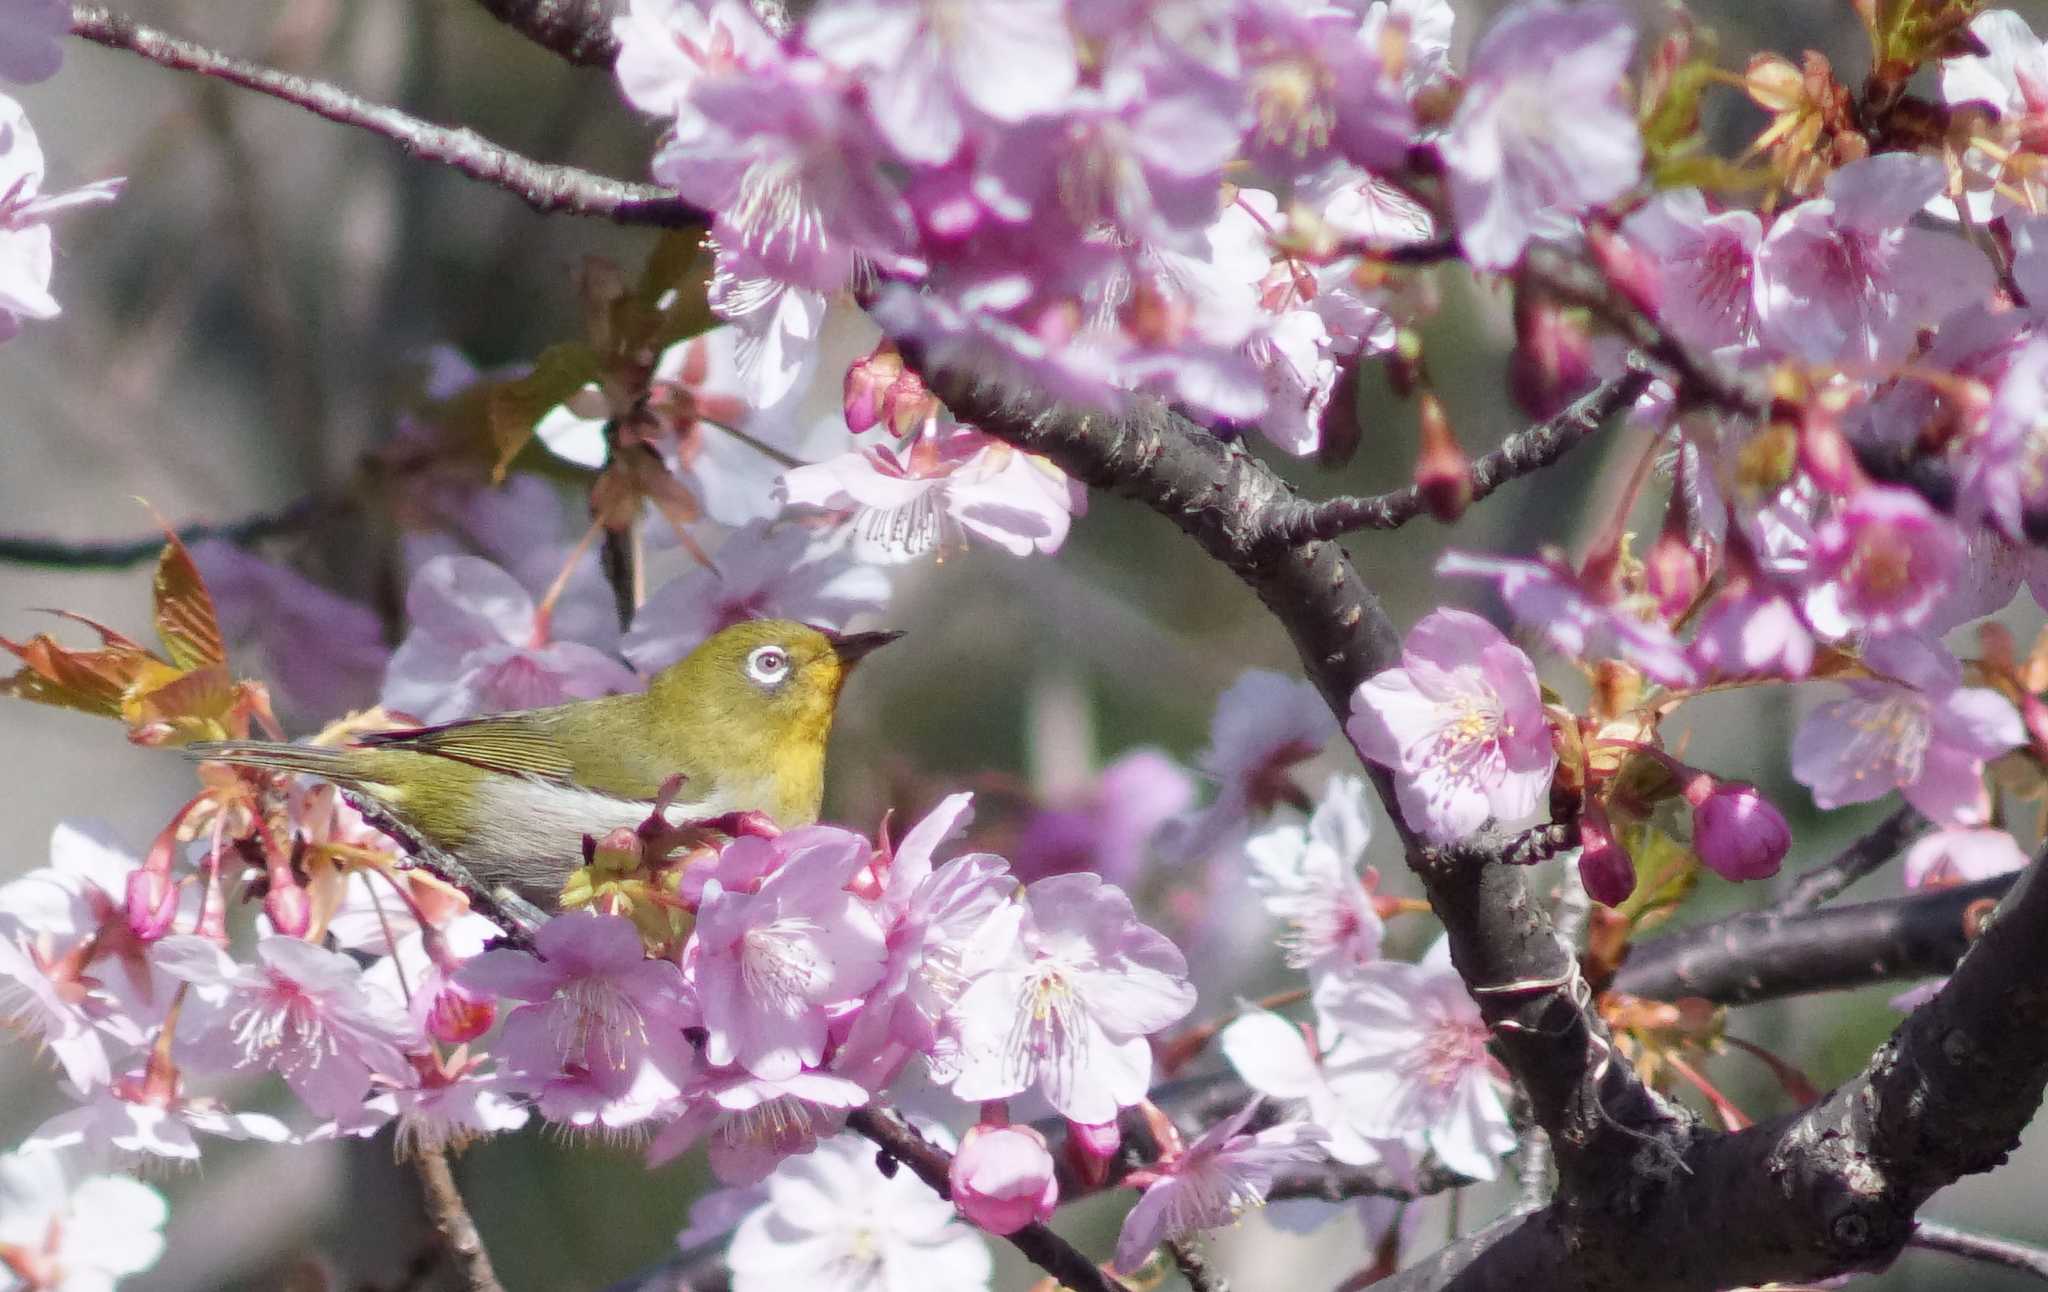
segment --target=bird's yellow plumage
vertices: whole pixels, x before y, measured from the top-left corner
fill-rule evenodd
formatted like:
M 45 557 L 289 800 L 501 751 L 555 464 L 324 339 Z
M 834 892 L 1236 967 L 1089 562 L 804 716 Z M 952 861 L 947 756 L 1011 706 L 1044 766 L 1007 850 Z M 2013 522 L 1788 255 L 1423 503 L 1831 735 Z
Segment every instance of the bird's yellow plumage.
M 789 620 L 752 620 L 728 627 L 652 679 L 646 691 L 428 727 L 371 734 L 344 748 L 261 742 L 196 743 L 187 751 L 196 757 L 312 774 L 370 797 L 428 842 L 458 857 L 487 885 L 505 884 L 550 907 L 579 858 L 580 837 L 639 822 L 666 779 L 681 773 L 684 787 L 670 817 L 684 820 L 758 810 L 786 828 L 815 822 L 821 805 L 825 751 L 843 682 L 855 662 L 897 633 L 832 634 Z

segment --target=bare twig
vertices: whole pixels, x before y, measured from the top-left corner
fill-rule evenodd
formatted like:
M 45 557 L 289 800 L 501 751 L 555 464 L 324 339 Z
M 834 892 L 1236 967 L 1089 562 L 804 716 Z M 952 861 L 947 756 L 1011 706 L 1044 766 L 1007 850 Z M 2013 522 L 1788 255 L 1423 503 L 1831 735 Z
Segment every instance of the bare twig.
M 1924 1220 L 1919 1222 L 1908 1245 L 2001 1266 L 2048 1282 L 2048 1250 L 2013 1240 L 1978 1234 L 1938 1222 Z
M 119 569 L 155 559 L 162 550 L 166 539 L 161 533 L 126 539 L 72 541 L 47 537 L 0 534 L 0 561 L 68 569 Z M 177 528 L 176 534 L 188 546 L 213 538 L 244 545 L 304 527 L 324 510 L 321 501 L 305 497 L 281 509 L 222 524 L 202 523 Z
M 426 1209 L 430 1220 L 457 1264 L 468 1292 L 504 1292 L 478 1230 L 459 1191 L 445 1148 L 421 1149 L 413 1154 L 412 1160 L 423 1190 Z
M 1649 368 L 1632 364 L 1630 372 L 1593 390 L 1552 418 L 1509 436 L 1500 446 L 1472 464 L 1472 502 L 1477 503 L 1508 482 L 1549 467 L 1597 431 L 1613 415 L 1636 401 L 1653 380 Z M 1271 522 L 1274 537 L 1291 542 L 1333 538 L 1355 530 L 1398 528 L 1428 511 L 1420 487 L 1411 485 L 1381 495 L 1340 497 L 1317 501 L 1295 499 L 1279 509 Z
M 1929 822 L 1909 805 L 1900 807 L 1864 835 L 1850 844 L 1834 858 L 1801 874 L 1771 910 L 1789 915 L 1813 910 L 1830 901 L 1860 879 L 1880 868 L 1925 829 Z
M 392 107 L 374 103 L 335 85 L 265 67 L 159 31 L 97 5 L 75 4 L 72 10 L 71 33 L 107 47 L 128 51 L 165 67 L 211 77 L 288 102 L 327 119 L 386 138 L 419 159 L 444 166 L 518 196 L 536 211 L 597 217 L 628 224 L 683 228 L 703 222 L 702 213 L 667 190 L 599 175 L 571 166 L 548 164 L 517 154 L 467 129 L 437 126 Z
M 950 1198 L 950 1156 L 889 1110 L 865 1107 L 848 1114 L 847 1127 L 867 1138 L 914 1173 L 943 1197 Z M 1031 1224 L 1007 1236 L 1007 1240 L 1027 1258 L 1074 1292 L 1127 1292 L 1123 1287 L 1064 1239 L 1042 1224 Z
M 1948 973 L 1969 947 L 1976 914 L 2003 895 L 2017 878 L 2008 874 L 1967 885 L 1928 890 L 1910 896 L 1794 914 L 1751 912 L 1637 944 L 1612 983 L 1616 991 L 1665 1001 L 1697 996 L 1722 1004 L 1738 1004 Z

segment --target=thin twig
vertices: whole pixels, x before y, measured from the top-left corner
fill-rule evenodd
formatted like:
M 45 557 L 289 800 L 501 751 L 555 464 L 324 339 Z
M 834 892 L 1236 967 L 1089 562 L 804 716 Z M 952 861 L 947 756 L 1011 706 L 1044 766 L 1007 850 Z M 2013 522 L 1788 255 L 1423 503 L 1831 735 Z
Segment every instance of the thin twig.
M 413 1154 L 412 1161 L 422 1187 L 429 1219 L 454 1258 L 468 1292 L 504 1292 L 478 1230 L 459 1191 L 445 1148 L 422 1149 Z
M 0 534 L 0 561 L 68 569 L 119 569 L 156 559 L 165 545 L 165 537 L 159 533 L 128 539 L 72 541 L 48 537 Z M 239 545 L 249 545 L 269 537 L 303 528 L 324 509 L 321 501 L 308 496 L 275 511 L 260 513 L 235 522 L 192 524 L 174 531 L 187 546 L 211 539 L 220 539 Z
M 943 1197 L 950 1198 L 950 1155 L 892 1112 L 877 1107 L 854 1110 L 847 1118 L 848 1128 L 865 1137 L 908 1168 Z M 1074 1292 L 1128 1292 L 1125 1288 L 1064 1239 L 1042 1224 L 1031 1224 L 1007 1236 L 1007 1240 L 1027 1258 Z
M 1190 1237 L 1167 1239 L 1163 1244 L 1174 1264 L 1186 1281 L 1191 1292 L 1228 1292 L 1228 1283 L 1210 1264 L 1207 1258 L 1195 1245 Z
M 558 212 L 603 218 L 626 224 L 685 227 L 703 222 L 703 213 L 665 189 L 606 177 L 571 166 L 545 163 L 517 154 L 467 129 L 435 125 L 390 106 L 378 104 L 332 84 L 267 68 L 140 24 L 98 5 L 76 4 L 72 8 L 71 33 L 107 47 L 128 51 L 165 67 L 205 75 L 288 102 L 337 123 L 358 128 L 394 142 L 411 155 L 513 193 L 542 214 Z
M 1912 1246 L 1997 1265 L 2048 1281 L 2048 1250 L 2013 1240 L 1978 1234 L 1935 1221 L 1920 1220 L 1908 1244 Z
M 547 913 L 508 888 L 487 889 L 459 859 L 433 845 L 401 823 L 373 798 L 340 786 L 338 791 L 359 813 L 366 822 L 398 843 L 409 855 L 413 863 L 456 888 L 468 899 L 471 908 L 501 929 L 503 946 L 532 950 L 532 932 L 548 919 Z
M 1897 809 L 1862 837 L 1858 838 L 1830 860 L 1802 873 L 1771 910 L 1778 913 L 1795 914 L 1811 911 L 1832 900 L 1856 882 L 1882 866 L 1928 826 L 1927 820 L 1908 804 Z
M 1472 502 L 1477 503 L 1507 483 L 1550 466 L 1596 432 L 1611 416 L 1638 400 L 1653 379 L 1649 369 L 1632 361 L 1629 372 L 1592 390 L 1552 418 L 1509 436 L 1499 447 L 1471 464 Z M 1276 540 L 1295 542 L 1333 538 L 1357 530 L 1395 529 L 1428 512 L 1420 486 L 1411 485 L 1379 495 L 1338 497 L 1319 501 L 1297 500 L 1277 512 L 1270 529 Z

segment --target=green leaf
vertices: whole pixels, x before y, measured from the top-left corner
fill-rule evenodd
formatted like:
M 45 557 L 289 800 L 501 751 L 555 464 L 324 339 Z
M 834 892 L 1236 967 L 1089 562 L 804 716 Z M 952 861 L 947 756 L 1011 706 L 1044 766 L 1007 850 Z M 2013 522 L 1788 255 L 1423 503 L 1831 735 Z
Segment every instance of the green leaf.
M 493 480 L 501 482 L 509 465 L 531 439 L 535 425 L 546 413 L 589 384 L 599 381 L 603 374 L 601 358 L 588 344 L 568 341 L 543 350 L 529 374 L 491 390 L 488 402 L 488 425 L 495 454 Z

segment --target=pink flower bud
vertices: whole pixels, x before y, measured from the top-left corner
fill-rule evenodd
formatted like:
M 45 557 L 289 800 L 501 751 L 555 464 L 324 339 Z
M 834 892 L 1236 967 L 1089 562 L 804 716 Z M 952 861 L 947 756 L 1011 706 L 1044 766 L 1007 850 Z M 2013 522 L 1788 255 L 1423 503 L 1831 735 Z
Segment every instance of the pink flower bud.
M 1525 291 L 1518 293 L 1515 310 L 1517 344 L 1509 359 L 1509 390 L 1520 407 L 1532 417 L 1547 418 L 1563 410 L 1570 402 L 1595 384 L 1590 345 L 1584 331 L 1568 320 L 1556 305 Z
M 130 933 L 140 941 L 150 942 L 160 939 L 169 931 L 178 907 L 178 889 L 167 869 L 159 869 L 146 866 L 131 873 L 128 877 L 126 895 L 126 917 Z
M 300 885 L 287 867 L 271 870 L 268 888 L 263 900 L 263 909 L 278 934 L 302 939 L 310 927 L 312 916 L 310 898 L 305 888 Z
M 1414 474 L 1415 482 L 1428 509 L 1437 520 L 1449 525 L 1460 517 L 1472 499 L 1473 485 L 1470 460 L 1458 442 L 1441 403 L 1432 392 L 1424 391 L 1419 400 L 1420 448 Z
M 843 389 L 844 412 L 848 428 L 857 434 L 872 428 L 885 418 L 888 393 L 903 371 L 902 359 L 892 346 L 885 342 L 873 352 L 852 364 L 846 372 Z
M 966 1132 L 949 1171 L 950 1191 L 957 1209 L 971 1222 L 992 1234 L 1005 1235 L 1050 1217 L 1057 1203 L 1058 1190 L 1053 1161 L 1042 1136 L 1028 1127 L 976 1125 Z
M 1614 838 L 1611 825 L 1598 803 L 1588 802 L 1579 824 L 1581 851 L 1578 865 L 1582 882 L 1589 896 L 1606 906 L 1617 906 L 1632 893 L 1636 882 L 1633 859 L 1624 847 Z
M 1731 882 L 1758 879 L 1776 874 L 1791 844 L 1790 831 L 1785 819 L 1752 784 L 1718 780 L 1703 772 L 1687 783 L 1684 796 L 1693 809 L 1693 840 L 1695 849 L 1705 864 Z
M 1061 1149 L 1063 1159 L 1084 1188 L 1096 1188 L 1106 1183 L 1111 1165 L 1121 1145 L 1121 1135 L 1115 1122 L 1094 1125 L 1068 1122 Z
M 428 1003 L 423 1021 L 425 1030 L 436 1040 L 445 1044 L 458 1045 L 476 1039 L 489 1030 L 495 1019 L 495 1001 L 489 996 L 474 992 L 454 981 L 443 978 Z

